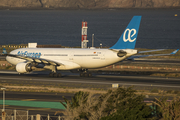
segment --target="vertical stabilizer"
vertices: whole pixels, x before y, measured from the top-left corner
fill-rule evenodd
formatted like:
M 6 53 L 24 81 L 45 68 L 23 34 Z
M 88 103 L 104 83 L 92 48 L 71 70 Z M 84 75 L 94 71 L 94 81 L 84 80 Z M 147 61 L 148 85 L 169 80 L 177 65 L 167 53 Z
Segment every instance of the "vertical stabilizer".
M 2 54 L 7 54 L 7 52 L 5 48 L 3 48 L 3 50 Z
M 134 16 L 131 20 L 130 22 L 121 36 L 115 45 L 110 48 L 111 49 L 134 49 L 135 47 L 137 37 L 138 33 L 141 20 L 141 16 Z

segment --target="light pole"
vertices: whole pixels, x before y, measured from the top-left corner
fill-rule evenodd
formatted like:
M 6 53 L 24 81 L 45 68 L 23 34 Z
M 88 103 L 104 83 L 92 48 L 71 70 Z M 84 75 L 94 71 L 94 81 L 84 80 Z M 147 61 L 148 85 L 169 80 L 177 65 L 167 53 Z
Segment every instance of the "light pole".
M 6 111 L 5 110 L 5 92 L 6 88 L 1 88 L 2 91 L 3 89 L 3 108 L 2 112 Z

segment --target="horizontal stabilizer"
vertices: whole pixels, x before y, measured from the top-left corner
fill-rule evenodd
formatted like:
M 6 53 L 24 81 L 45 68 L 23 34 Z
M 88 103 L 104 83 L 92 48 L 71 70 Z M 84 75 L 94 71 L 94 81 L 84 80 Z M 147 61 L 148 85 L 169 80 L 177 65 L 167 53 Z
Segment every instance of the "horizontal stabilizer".
M 135 58 L 139 58 L 153 56 L 163 56 L 172 55 L 176 54 L 179 50 L 179 49 L 176 50 L 171 53 L 167 54 L 159 54 L 145 55 L 138 55 L 132 56 L 126 59 L 130 60 L 133 60 Z
M 137 53 L 142 53 L 153 52 L 165 50 L 166 49 L 155 49 L 157 50 L 152 50 L 144 51 L 140 51 Z

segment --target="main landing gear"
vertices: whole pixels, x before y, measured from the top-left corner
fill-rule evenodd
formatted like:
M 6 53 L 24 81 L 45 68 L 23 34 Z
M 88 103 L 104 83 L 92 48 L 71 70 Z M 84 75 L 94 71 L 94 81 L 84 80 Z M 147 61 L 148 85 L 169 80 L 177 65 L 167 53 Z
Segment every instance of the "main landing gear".
M 57 66 L 50 65 L 52 66 L 50 66 L 52 71 L 52 72 L 49 73 L 49 77 L 53 77 L 57 78 L 58 77 L 62 77 L 61 73 L 57 73 Z
M 51 72 L 49 73 L 49 77 L 53 77 L 57 78 L 58 77 L 62 77 L 61 73 L 57 73 Z
M 87 71 L 89 70 L 87 69 L 78 70 L 80 71 L 80 77 L 92 77 L 92 73 Z

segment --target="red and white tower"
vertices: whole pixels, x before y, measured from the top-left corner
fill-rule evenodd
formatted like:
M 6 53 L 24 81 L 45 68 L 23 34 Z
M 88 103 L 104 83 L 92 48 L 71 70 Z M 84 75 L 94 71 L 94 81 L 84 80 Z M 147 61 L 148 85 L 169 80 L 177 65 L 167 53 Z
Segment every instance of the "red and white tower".
M 82 35 L 81 44 L 81 48 L 87 48 L 87 42 L 89 42 L 87 39 L 87 30 L 88 26 L 87 28 L 87 22 L 82 22 Z

